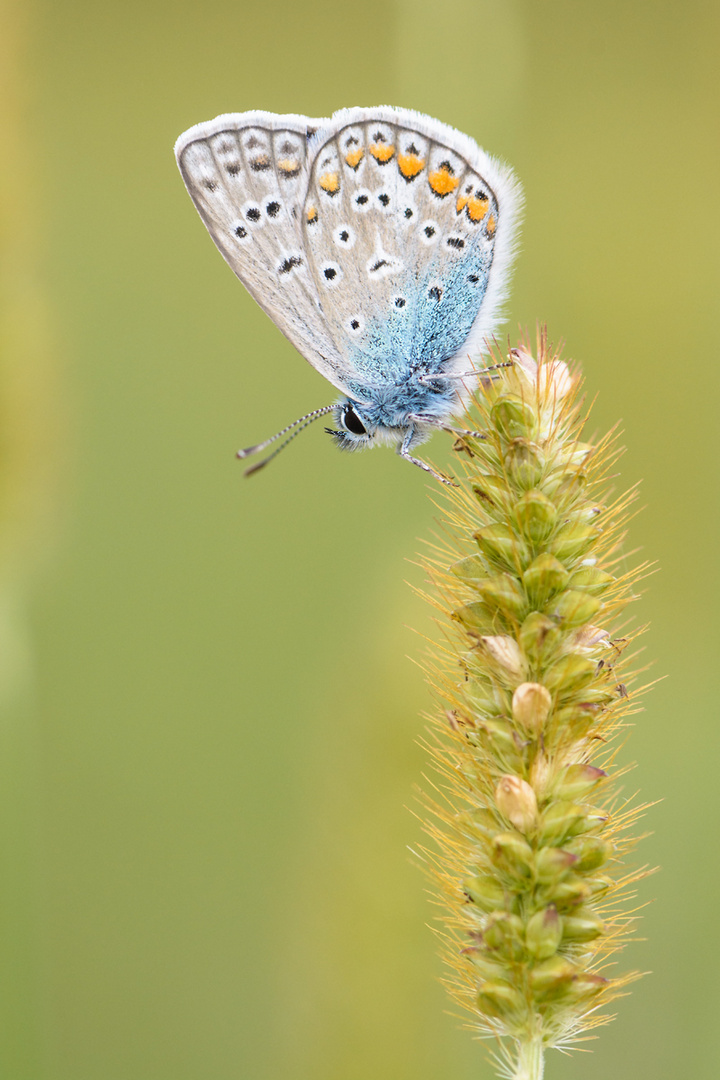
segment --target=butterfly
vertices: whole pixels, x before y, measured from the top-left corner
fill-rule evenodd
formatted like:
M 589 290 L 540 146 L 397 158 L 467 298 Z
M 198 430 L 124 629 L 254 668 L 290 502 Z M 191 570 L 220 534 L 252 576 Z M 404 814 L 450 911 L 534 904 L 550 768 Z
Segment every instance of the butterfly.
M 383 442 L 395 445 L 400 456 L 447 482 L 411 451 L 440 427 L 456 432 L 450 421 L 462 411 L 482 375 L 471 362 L 496 327 L 514 252 L 522 194 L 512 170 L 486 154 L 470 137 L 426 115 L 396 107 L 346 108 L 323 120 L 258 111 L 223 115 L 190 128 L 176 141 L 175 154 L 186 187 L 215 244 L 240 281 L 300 353 L 343 395 L 337 402 L 304 415 L 266 441 L 238 452 L 241 459 L 263 451 L 285 436 L 283 443 L 246 473 L 258 471 L 311 422 L 330 413 L 335 426 L 327 429 L 341 449 L 355 450 Z

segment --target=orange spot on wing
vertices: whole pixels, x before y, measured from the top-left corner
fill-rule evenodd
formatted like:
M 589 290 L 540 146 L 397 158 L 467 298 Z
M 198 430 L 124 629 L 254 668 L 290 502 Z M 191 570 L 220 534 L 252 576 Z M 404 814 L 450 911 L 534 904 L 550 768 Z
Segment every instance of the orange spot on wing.
M 349 151 L 345 156 L 346 163 L 353 169 L 357 169 L 364 156 L 364 150 L 361 148 L 356 148 Z
M 425 161 L 416 154 L 412 153 L 406 154 L 399 154 L 397 160 L 400 171 L 406 179 L 414 179 L 423 169 L 425 165 Z
M 278 170 L 284 175 L 288 177 L 293 177 L 299 174 L 300 168 L 300 163 L 298 159 L 289 158 L 278 161 Z
M 489 237 L 491 237 L 495 234 L 496 228 L 496 220 L 494 215 L 490 215 L 486 224 L 486 232 Z
M 370 146 L 370 152 L 379 164 L 385 164 L 392 158 L 395 153 L 395 148 L 393 145 L 381 143 L 377 143 Z
M 459 183 L 459 179 L 453 175 L 450 169 L 447 165 L 442 165 L 437 171 L 429 174 L 428 181 L 433 192 L 439 196 L 444 197 L 454 191 L 457 187 Z
M 484 218 L 488 210 L 489 204 L 489 200 L 486 196 L 481 198 L 474 195 L 468 199 L 467 208 L 467 214 L 471 221 L 478 223 Z
M 456 210 L 457 214 L 460 214 L 467 204 L 468 200 L 467 195 L 460 195 L 457 200 L 456 206 Z
M 336 194 L 339 190 L 340 186 L 338 174 L 335 172 L 330 172 L 322 175 L 319 180 L 320 187 L 329 194 L 332 195 Z
M 318 218 L 318 212 L 315 206 L 309 206 L 306 213 L 307 223 L 314 223 Z

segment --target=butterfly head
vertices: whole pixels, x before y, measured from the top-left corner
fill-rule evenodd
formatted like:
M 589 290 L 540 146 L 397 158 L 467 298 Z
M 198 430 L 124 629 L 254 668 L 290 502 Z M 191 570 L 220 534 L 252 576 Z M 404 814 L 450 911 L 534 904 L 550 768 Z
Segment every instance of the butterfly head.
M 344 398 L 334 407 L 333 416 L 337 428 L 326 428 L 327 433 L 332 436 L 337 446 L 342 449 L 352 451 L 365 448 L 371 445 L 377 432 L 377 426 L 371 423 L 364 415 L 360 405 L 348 398 Z

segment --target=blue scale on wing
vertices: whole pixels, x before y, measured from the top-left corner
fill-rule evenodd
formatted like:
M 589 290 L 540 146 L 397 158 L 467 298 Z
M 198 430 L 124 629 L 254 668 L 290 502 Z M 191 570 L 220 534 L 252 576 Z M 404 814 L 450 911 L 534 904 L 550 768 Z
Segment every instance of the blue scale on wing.
M 367 317 L 362 343 L 352 344 L 346 349 L 354 372 L 352 393 L 366 400 L 378 390 L 396 387 L 410 381 L 414 374 L 440 371 L 445 362 L 460 352 L 478 314 L 486 289 L 492 254 L 490 249 L 477 249 L 454 265 L 446 265 L 441 279 L 431 270 L 419 280 L 408 275 L 398 283 L 397 295 L 405 301 L 399 309 L 392 302 L 386 317 Z
M 354 374 L 348 381 L 348 394 L 357 400 L 371 404 L 372 409 L 363 409 L 366 419 L 389 427 L 405 423 L 408 414 L 447 415 L 450 404 L 456 399 L 453 383 L 428 385 L 418 381 L 414 376 L 438 370 L 443 360 L 455 354 L 467 335 L 482 298 L 484 287 L 479 282 L 469 304 L 461 304 L 458 324 L 454 327 L 455 319 L 438 318 L 437 303 L 432 309 L 433 322 L 428 321 L 425 293 L 418 290 L 418 281 L 409 275 L 398 281 L 397 295 L 405 302 L 398 308 L 392 301 L 385 317 L 367 317 L 362 342 L 350 345 L 345 354 Z
M 361 341 L 346 346 L 347 354 L 352 364 L 359 385 L 391 387 L 407 380 L 416 368 L 419 350 L 416 332 L 418 313 L 417 282 L 408 272 L 395 280 L 395 295 L 385 302 L 381 314 L 370 314 L 366 306 L 363 312 L 365 320 L 365 330 Z
M 418 356 L 427 371 L 439 371 L 444 363 L 459 352 L 469 335 L 485 295 L 492 256 L 491 249 L 477 249 L 453 265 L 444 264 L 442 277 L 426 275 L 419 290 L 419 308 L 416 327 Z

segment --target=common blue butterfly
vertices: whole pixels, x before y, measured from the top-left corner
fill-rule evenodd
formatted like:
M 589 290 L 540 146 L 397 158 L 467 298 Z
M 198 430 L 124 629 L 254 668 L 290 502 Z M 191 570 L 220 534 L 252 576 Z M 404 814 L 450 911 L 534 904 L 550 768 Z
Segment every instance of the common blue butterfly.
M 353 450 L 386 441 L 396 445 L 399 455 L 437 476 L 433 469 L 410 452 L 436 429 L 448 427 L 477 386 L 479 374 L 472 361 L 494 330 L 506 291 L 522 196 L 512 171 L 485 153 L 472 139 L 439 121 L 410 110 L 381 107 L 342 109 L 327 120 L 257 111 L 225 115 L 190 128 L 174 147 L 181 174 L 198 211 L 220 252 L 246 288 L 300 353 L 344 396 L 336 403 L 307 414 L 265 442 L 239 452 L 241 458 L 262 450 L 285 435 L 285 442 L 249 472 L 258 470 L 313 420 L 332 413 L 335 426 L 331 433 L 339 447 Z

